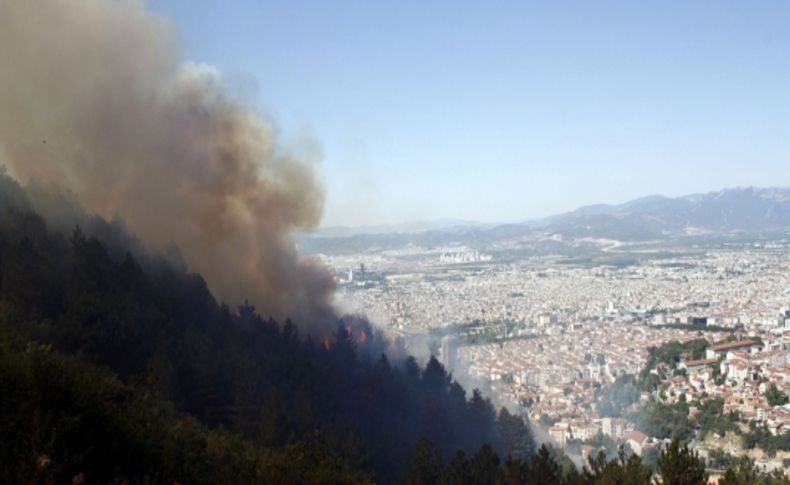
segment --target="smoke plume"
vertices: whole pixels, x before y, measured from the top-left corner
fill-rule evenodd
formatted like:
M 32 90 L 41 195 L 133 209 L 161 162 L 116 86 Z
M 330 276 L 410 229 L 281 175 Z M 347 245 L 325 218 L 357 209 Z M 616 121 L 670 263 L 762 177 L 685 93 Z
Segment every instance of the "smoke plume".
M 331 314 L 329 297 L 333 289 L 332 278 L 323 268 L 299 257 L 290 234 L 315 226 L 321 218 L 323 192 L 306 160 L 301 160 L 277 143 L 275 128 L 225 92 L 220 74 L 210 67 L 180 61 L 173 26 L 135 2 L 94 0 L 1 0 L 0 5 L 0 160 L 23 185 L 34 182 L 73 194 L 87 210 L 108 217 L 120 216 L 129 228 L 148 245 L 161 248 L 176 242 L 190 269 L 203 274 L 213 292 L 232 305 L 249 298 L 264 314 L 306 322 Z

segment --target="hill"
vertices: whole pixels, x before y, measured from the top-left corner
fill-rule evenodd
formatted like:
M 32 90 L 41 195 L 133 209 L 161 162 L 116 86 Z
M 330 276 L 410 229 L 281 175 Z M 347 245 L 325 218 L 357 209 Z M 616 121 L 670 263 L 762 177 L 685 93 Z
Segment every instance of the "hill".
M 424 368 L 360 319 L 338 319 L 332 335 L 301 334 L 301 322 L 276 322 L 247 303 L 233 310 L 215 299 L 201 276 L 186 270 L 174 248 L 168 255 L 147 251 L 119 222 L 88 215 L 59 196 L 26 190 L 3 174 L 0 183 L 0 347 L 2 400 L 0 404 L 0 468 L 17 483 L 31 482 L 38 472 L 55 483 L 84 472 L 92 483 L 149 479 L 156 483 L 229 483 L 222 478 L 238 472 L 237 482 L 290 482 L 394 482 L 399 479 L 417 441 L 427 438 L 445 460 L 459 450 L 471 457 L 486 442 L 502 455 L 514 452 L 528 457 L 535 444 L 523 420 L 498 419 L 494 407 L 476 391 L 470 397 L 433 358 Z M 50 221 L 36 210 L 71 215 Z M 211 468 L 199 480 L 201 466 Z M 38 461 L 48 464 L 37 472 Z
M 656 195 L 638 199 L 617 205 L 598 205 L 585 207 L 547 220 L 545 225 L 550 229 L 572 233 L 572 228 L 583 226 L 588 228 L 588 234 L 616 239 L 617 231 L 625 231 L 626 239 L 646 239 L 664 236 L 677 236 L 700 230 L 714 233 L 743 232 L 749 233 L 783 231 L 790 229 L 790 189 L 776 188 L 749 188 L 727 189 L 715 192 L 672 198 Z

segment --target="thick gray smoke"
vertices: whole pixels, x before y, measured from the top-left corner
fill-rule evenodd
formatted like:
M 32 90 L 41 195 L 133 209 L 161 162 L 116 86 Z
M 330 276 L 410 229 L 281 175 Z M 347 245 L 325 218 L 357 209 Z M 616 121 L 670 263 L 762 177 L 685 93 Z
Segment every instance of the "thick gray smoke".
M 181 62 L 176 48 L 176 36 L 170 25 L 137 2 L 102 0 L 0 0 L 0 160 L 23 185 L 33 181 L 74 194 L 86 209 L 109 218 L 118 215 L 146 244 L 161 248 L 176 242 L 190 269 L 204 274 L 212 291 L 232 305 L 249 298 L 264 314 L 282 318 L 289 316 L 305 323 L 331 314 L 329 299 L 333 289 L 332 278 L 323 268 L 298 256 L 291 237 L 293 231 L 311 228 L 320 221 L 323 193 L 307 161 L 299 159 L 278 145 L 274 127 L 225 94 L 220 74 L 211 67 Z

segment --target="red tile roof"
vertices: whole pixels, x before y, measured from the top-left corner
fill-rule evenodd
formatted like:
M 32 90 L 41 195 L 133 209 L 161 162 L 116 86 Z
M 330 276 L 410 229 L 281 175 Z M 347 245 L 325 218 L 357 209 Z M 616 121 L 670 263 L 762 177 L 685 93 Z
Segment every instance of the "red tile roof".
M 723 351 L 741 348 L 745 347 L 749 347 L 757 345 L 757 342 L 753 340 L 744 340 L 740 341 L 737 341 L 714 345 L 711 348 L 715 351 Z
M 633 441 L 641 445 L 648 437 L 643 433 L 637 430 L 634 430 L 626 436 L 626 441 Z

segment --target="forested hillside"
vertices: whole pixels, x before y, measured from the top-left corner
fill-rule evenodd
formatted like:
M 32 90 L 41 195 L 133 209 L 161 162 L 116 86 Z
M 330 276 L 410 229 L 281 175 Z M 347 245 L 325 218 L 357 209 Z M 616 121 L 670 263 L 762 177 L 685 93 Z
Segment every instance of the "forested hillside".
M 275 322 L 248 304 L 232 309 L 215 300 L 200 275 L 187 272 L 175 253 L 163 255 L 144 250 L 118 221 L 110 222 L 84 214 L 64 197 L 25 190 L 5 174 L 0 181 L 0 326 L 3 338 L 3 395 L 0 439 L 15 446 L 2 448 L 2 469 L 18 471 L 20 481 L 45 456 L 54 477 L 83 471 L 102 483 L 114 477 L 177 480 L 193 476 L 190 463 L 228 465 L 222 453 L 234 453 L 249 465 L 250 478 L 263 460 L 270 478 L 279 456 L 302 445 L 321 448 L 313 460 L 334 477 L 368 477 L 384 484 L 398 480 L 417 441 L 427 438 L 445 460 L 459 450 L 471 456 L 486 442 L 503 456 L 512 452 L 524 457 L 533 454 L 535 444 L 525 422 L 506 413 L 499 420 L 492 404 L 475 391 L 470 398 L 433 358 L 423 367 L 391 346 L 388 359 L 385 342 L 363 321 L 338 319 L 334 334 L 319 338 L 299 333 L 299 322 Z M 299 468 L 306 460 L 283 460 L 282 466 Z M 59 216 L 50 222 L 37 209 Z M 292 473 L 317 472 L 313 465 Z

